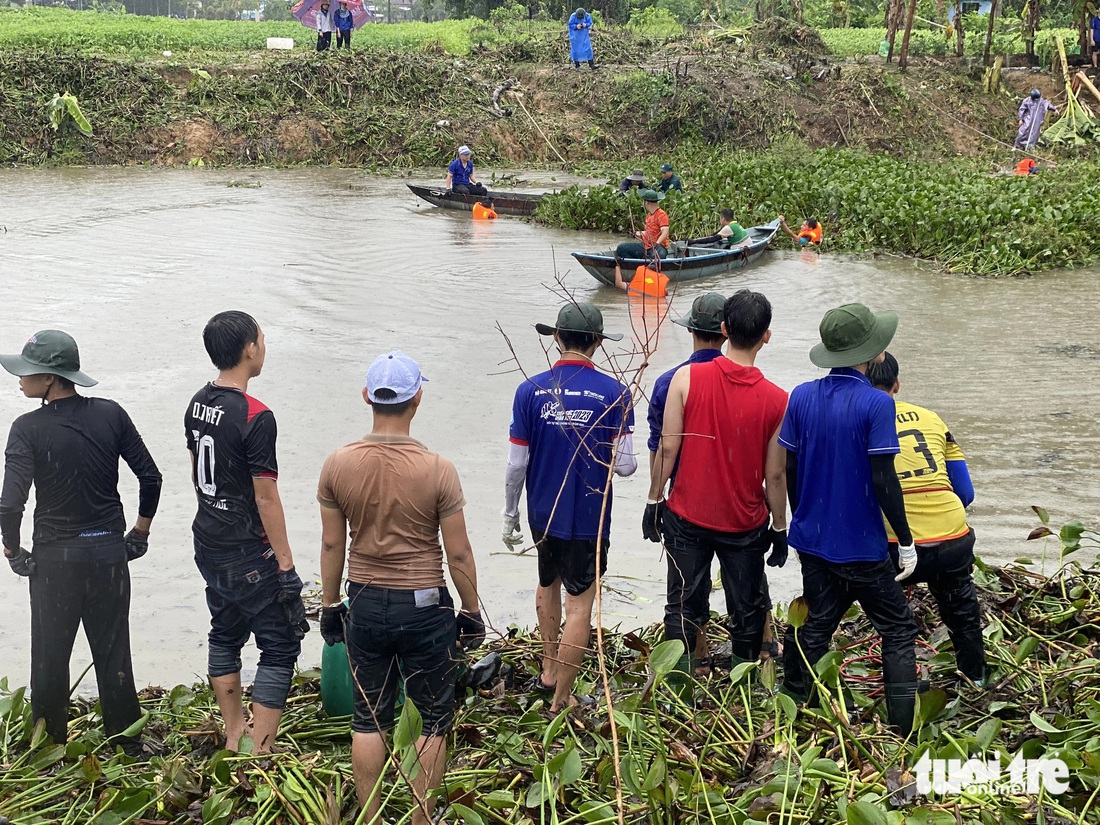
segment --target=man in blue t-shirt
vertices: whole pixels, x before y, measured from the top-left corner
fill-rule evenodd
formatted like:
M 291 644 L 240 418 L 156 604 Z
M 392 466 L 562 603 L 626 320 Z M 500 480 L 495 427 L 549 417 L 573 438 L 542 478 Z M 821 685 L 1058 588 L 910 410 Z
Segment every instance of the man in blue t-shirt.
M 526 482 L 529 525 L 538 554 L 539 586 L 536 595 L 536 607 L 544 655 L 537 688 L 553 695 L 551 712 L 578 703 L 571 691 L 589 640 L 592 607 L 596 593 L 596 557 L 601 576 L 606 568 L 612 502 L 611 469 L 619 476 L 632 475 L 637 467 L 632 438 L 634 418 L 630 391 L 622 383 L 596 369 L 591 358 L 604 339 L 620 341 L 623 334 L 605 333 L 600 309 L 588 303 L 568 303 L 559 311 L 556 326 L 536 324 L 539 334 L 552 335 L 562 357 L 550 368 L 519 385 L 513 403 L 502 537 L 511 548 L 524 542 L 519 529 L 519 500 Z M 562 631 L 562 586 L 565 590 L 565 625 Z
M 1093 67 L 1097 69 L 1098 57 L 1100 53 L 1100 9 L 1092 17 L 1090 23 L 1090 47 L 1092 63 Z
M 798 551 L 803 577 L 803 596 L 809 607 L 809 617 L 801 628 L 788 627 L 784 645 L 784 690 L 805 701 L 812 686 L 805 670 L 803 654 L 811 667 L 824 655 L 840 622 L 853 601 L 858 601 L 881 636 L 886 708 L 890 723 L 907 733 L 912 727 L 916 687 L 915 649 L 916 625 L 900 583 L 914 571 L 917 557 L 893 460 L 899 450 L 893 398 L 873 388 L 866 374 L 869 364 L 880 362 L 896 330 L 899 318 L 892 312 L 873 313 L 861 304 L 848 304 L 827 312 L 819 327 L 821 342 L 809 352 L 812 363 L 831 370 L 827 377 L 799 385 L 791 394 L 778 441 L 787 451 L 787 487 L 793 514 L 787 544 Z M 899 537 L 900 575 L 889 555 L 883 514 Z
M 449 164 L 446 180 L 446 185 L 448 189 L 456 193 L 480 196 L 486 196 L 489 192 L 484 186 L 477 182 L 474 176 L 474 164 L 472 160 L 472 152 L 469 146 L 463 145 L 457 151 L 457 158 Z

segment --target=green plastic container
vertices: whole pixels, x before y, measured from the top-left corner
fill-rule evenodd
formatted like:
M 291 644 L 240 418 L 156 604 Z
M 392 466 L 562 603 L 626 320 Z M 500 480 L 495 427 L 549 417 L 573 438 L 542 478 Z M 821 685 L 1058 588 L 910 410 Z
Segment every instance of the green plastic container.
M 351 715 L 354 710 L 354 687 L 345 644 L 340 643 L 335 645 L 324 645 L 322 653 L 321 676 L 321 698 L 324 711 L 330 717 Z

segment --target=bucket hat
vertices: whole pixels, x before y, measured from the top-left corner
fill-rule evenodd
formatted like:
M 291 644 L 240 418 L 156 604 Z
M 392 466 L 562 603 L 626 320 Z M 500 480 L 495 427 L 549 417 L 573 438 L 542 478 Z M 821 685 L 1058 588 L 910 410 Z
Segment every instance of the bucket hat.
M 642 182 L 644 182 L 645 179 L 643 170 L 639 169 L 634 169 L 631 174 L 627 178 L 627 180 Z
M 413 359 L 400 351 L 393 351 L 377 357 L 369 367 L 366 376 L 366 385 L 369 399 L 374 403 L 385 404 L 398 404 L 412 399 L 419 390 L 423 382 L 428 380 L 421 373 L 418 363 Z M 375 393 L 381 389 L 385 389 L 395 393 L 393 398 L 378 398 Z
M 600 337 L 614 341 L 620 341 L 623 337 L 622 333 L 605 333 L 601 310 L 589 303 L 579 302 L 563 305 L 558 313 L 556 325 L 536 324 L 536 330 L 543 335 L 551 335 L 559 331 L 587 333 L 594 333 Z
M 32 335 L 24 346 L 21 353 L 16 355 L 0 355 L 0 363 L 6 371 L 17 376 L 25 376 L 41 374 L 53 374 L 67 379 L 77 385 L 87 387 L 97 385 L 97 381 L 81 371 L 79 353 L 76 341 L 67 333 L 57 330 L 43 330 Z
M 810 360 L 816 365 L 823 368 L 850 367 L 867 362 L 886 350 L 896 331 L 898 323 L 897 313 L 890 311 L 873 312 L 861 303 L 851 303 L 829 310 L 825 315 L 819 326 L 821 341 L 810 350 Z
M 727 299 L 717 292 L 710 292 L 699 296 L 694 299 L 690 313 L 680 318 L 674 319 L 674 323 L 689 329 L 709 333 L 721 333 L 721 326 L 724 320 L 724 307 Z

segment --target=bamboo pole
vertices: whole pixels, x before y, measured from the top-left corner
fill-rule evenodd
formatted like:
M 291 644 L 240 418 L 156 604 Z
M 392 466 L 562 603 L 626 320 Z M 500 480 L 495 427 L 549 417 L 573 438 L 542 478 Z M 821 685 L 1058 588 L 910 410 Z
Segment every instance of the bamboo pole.
M 908 51 L 915 12 L 916 12 L 917 0 L 910 0 L 901 52 L 899 59 L 899 67 L 903 69 L 907 68 L 908 56 Z
M 983 65 L 989 66 L 990 62 L 991 43 L 993 34 L 995 17 L 997 10 L 997 0 L 991 0 L 991 5 L 988 17 L 989 17 L 983 57 Z
M 1083 71 L 1079 71 L 1075 77 L 1084 87 L 1088 89 L 1096 100 L 1100 103 L 1100 92 Z

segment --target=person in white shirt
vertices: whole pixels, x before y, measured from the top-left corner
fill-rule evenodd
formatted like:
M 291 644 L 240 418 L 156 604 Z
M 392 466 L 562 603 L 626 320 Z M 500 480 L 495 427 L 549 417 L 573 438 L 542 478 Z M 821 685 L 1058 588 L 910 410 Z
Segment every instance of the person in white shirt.
M 330 3 L 325 0 L 322 1 L 316 16 L 316 21 L 318 36 L 316 51 L 320 52 L 332 49 L 332 36 L 335 29 L 335 25 L 332 19 Z

